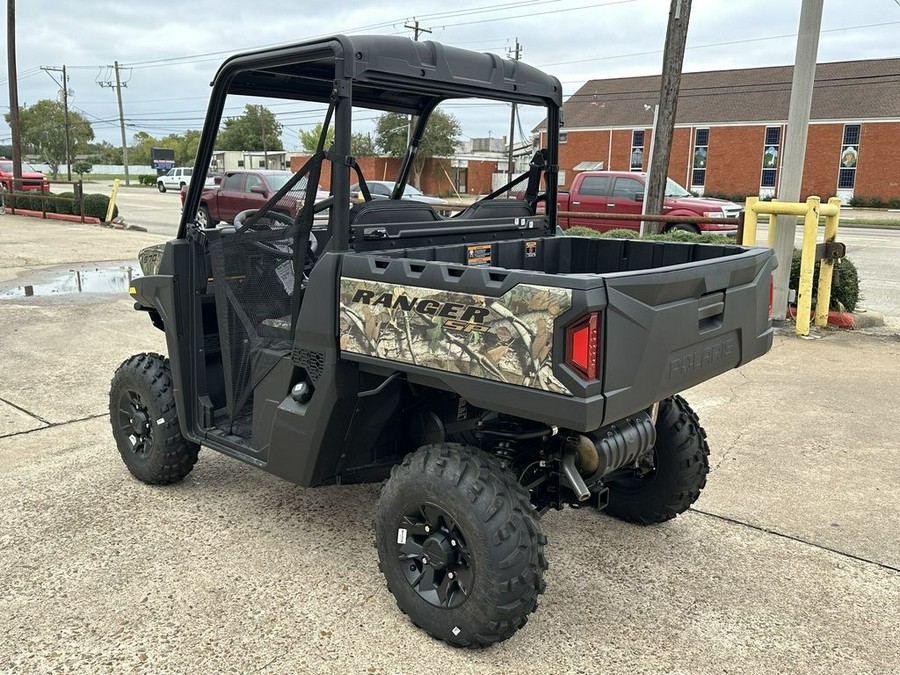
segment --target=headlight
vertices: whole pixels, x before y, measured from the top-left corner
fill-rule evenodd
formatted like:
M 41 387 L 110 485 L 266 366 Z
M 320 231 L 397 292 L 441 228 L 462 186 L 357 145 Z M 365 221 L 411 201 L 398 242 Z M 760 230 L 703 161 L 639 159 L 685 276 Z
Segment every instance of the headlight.
M 703 212 L 703 216 L 707 218 L 724 218 L 725 216 L 724 212 L 720 211 L 714 212 Z

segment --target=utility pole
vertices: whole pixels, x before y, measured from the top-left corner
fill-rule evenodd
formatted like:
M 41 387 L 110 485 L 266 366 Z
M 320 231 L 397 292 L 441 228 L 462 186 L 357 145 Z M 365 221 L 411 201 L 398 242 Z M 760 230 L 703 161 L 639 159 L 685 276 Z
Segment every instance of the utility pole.
M 511 105 L 511 113 L 508 152 L 508 180 L 512 181 L 514 170 L 514 163 L 513 154 L 515 127 L 515 123 L 517 112 L 517 106 L 514 101 Z M 515 46 L 511 53 L 511 55 L 514 61 L 519 61 L 522 50 L 522 46 L 519 42 L 516 36 Z
M 113 67 L 106 66 L 109 68 L 113 68 L 115 72 L 115 83 L 109 80 L 105 81 L 98 81 L 99 86 L 104 87 L 115 87 L 117 94 L 120 123 L 121 139 L 123 154 L 123 160 L 126 186 L 130 185 L 129 177 L 128 150 L 126 138 L 121 88 L 127 87 L 127 82 L 121 82 L 119 64 L 116 60 Z
M 15 12 L 15 0 L 7 0 L 7 43 L 8 65 L 8 82 L 10 106 L 10 122 L 12 141 L 13 176 L 14 180 L 11 191 L 15 190 L 16 180 L 22 180 L 22 160 L 21 141 L 19 123 L 19 112 L 17 82 L 16 47 Z
M 412 18 L 412 24 L 406 23 L 404 27 L 414 31 L 414 41 L 418 41 L 420 33 L 432 33 L 432 29 L 420 28 L 418 19 Z M 414 128 L 417 119 L 415 115 L 409 115 L 407 134 L 407 152 L 409 153 L 413 135 Z
M 260 124 L 262 140 L 263 149 L 264 153 L 264 168 L 268 170 L 268 160 L 266 138 L 265 128 L 263 120 L 263 115 L 264 105 L 257 105 L 257 112 Z
M 669 160 L 674 129 L 683 60 L 690 16 L 691 0 L 672 0 L 669 17 L 664 51 L 656 125 L 652 141 L 652 150 L 650 162 L 651 171 L 647 177 L 647 196 L 645 202 L 645 213 L 658 215 L 662 213 Z M 653 233 L 659 232 L 660 227 L 659 223 L 651 223 L 646 229 Z
M 432 33 L 431 29 L 420 28 L 418 19 L 412 18 L 412 26 L 408 23 L 404 25 L 404 27 L 414 31 L 414 41 L 419 41 L 419 33 Z
M 651 145 L 648 162 L 647 173 L 645 180 L 642 205 L 642 215 L 647 215 L 648 199 L 649 177 L 652 172 L 653 162 L 653 151 L 657 137 L 657 129 L 659 105 L 650 106 L 645 103 L 644 108 L 646 112 L 653 111 L 653 119 L 651 131 Z M 641 220 L 639 235 L 642 237 L 650 233 L 648 229 L 650 222 Z
M 778 199 L 782 201 L 799 202 L 815 74 L 818 44 L 823 10 L 823 0 L 803 0 L 801 8 L 787 129 L 784 141 L 778 192 Z M 789 278 L 796 227 L 796 217 L 781 216 L 778 220 L 774 248 L 779 265 L 773 276 L 774 284 L 772 318 L 776 320 L 784 320 L 787 312 Z
M 53 77 L 52 72 L 60 72 L 62 75 L 62 81 L 61 88 L 63 96 L 64 118 L 65 159 L 67 167 L 67 180 L 72 181 L 72 173 L 71 166 L 72 162 L 71 153 L 70 128 L 68 106 L 68 87 L 66 65 L 60 67 L 56 67 L 40 66 L 41 70 L 47 72 L 57 85 L 61 84 Z

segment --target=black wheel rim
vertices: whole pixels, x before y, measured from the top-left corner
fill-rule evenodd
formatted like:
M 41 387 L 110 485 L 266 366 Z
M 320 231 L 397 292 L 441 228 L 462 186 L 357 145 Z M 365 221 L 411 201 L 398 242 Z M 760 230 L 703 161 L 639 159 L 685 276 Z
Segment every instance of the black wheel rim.
M 436 505 L 426 503 L 410 507 L 404 512 L 398 525 L 396 536 L 397 556 L 400 567 L 407 581 L 415 592 L 424 600 L 434 606 L 447 609 L 458 607 L 467 599 L 472 590 L 474 577 L 469 546 L 458 525 L 448 513 Z
M 134 454 L 141 457 L 145 457 L 151 452 L 153 427 L 149 410 L 143 403 L 139 394 L 132 390 L 125 390 L 119 398 L 117 420 L 118 427 L 126 443 Z

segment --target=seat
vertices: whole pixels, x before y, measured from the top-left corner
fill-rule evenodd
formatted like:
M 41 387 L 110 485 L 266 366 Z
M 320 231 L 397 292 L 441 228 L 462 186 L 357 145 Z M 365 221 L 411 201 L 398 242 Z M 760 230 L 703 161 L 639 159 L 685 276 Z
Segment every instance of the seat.
M 393 224 L 400 223 L 437 222 L 444 220 L 430 205 L 412 200 L 377 199 L 353 205 L 350 210 L 350 226 Z
M 454 219 L 482 219 L 503 218 L 510 219 L 518 217 L 529 217 L 535 214 L 525 201 L 514 199 L 491 199 L 476 202 L 454 217 Z

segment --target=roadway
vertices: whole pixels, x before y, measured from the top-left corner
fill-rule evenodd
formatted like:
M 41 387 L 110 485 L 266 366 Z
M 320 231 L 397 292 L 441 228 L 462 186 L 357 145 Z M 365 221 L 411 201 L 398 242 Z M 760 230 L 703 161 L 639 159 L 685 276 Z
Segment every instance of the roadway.
M 861 281 L 861 307 L 882 312 L 887 316 L 900 317 L 900 276 L 896 271 L 897 262 L 900 257 L 900 230 L 894 229 L 859 228 L 842 228 L 838 238 L 847 244 L 847 255 L 857 266 Z M 181 213 L 179 193 L 175 191 L 160 193 L 154 188 L 121 187 L 117 201 L 120 212 L 128 223 L 145 227 L 148 232 L 165 236 L 172 236 L 176 233 Z M 89 187 L 86 191 L 108 192 L 108 185 L 99 185 L 93 189 Z M 767 226 L 763 224 L 760 228 L 759 241 L 765 241 Z M 799 246 L 802 232 L 798 227 L 796 240 Z

